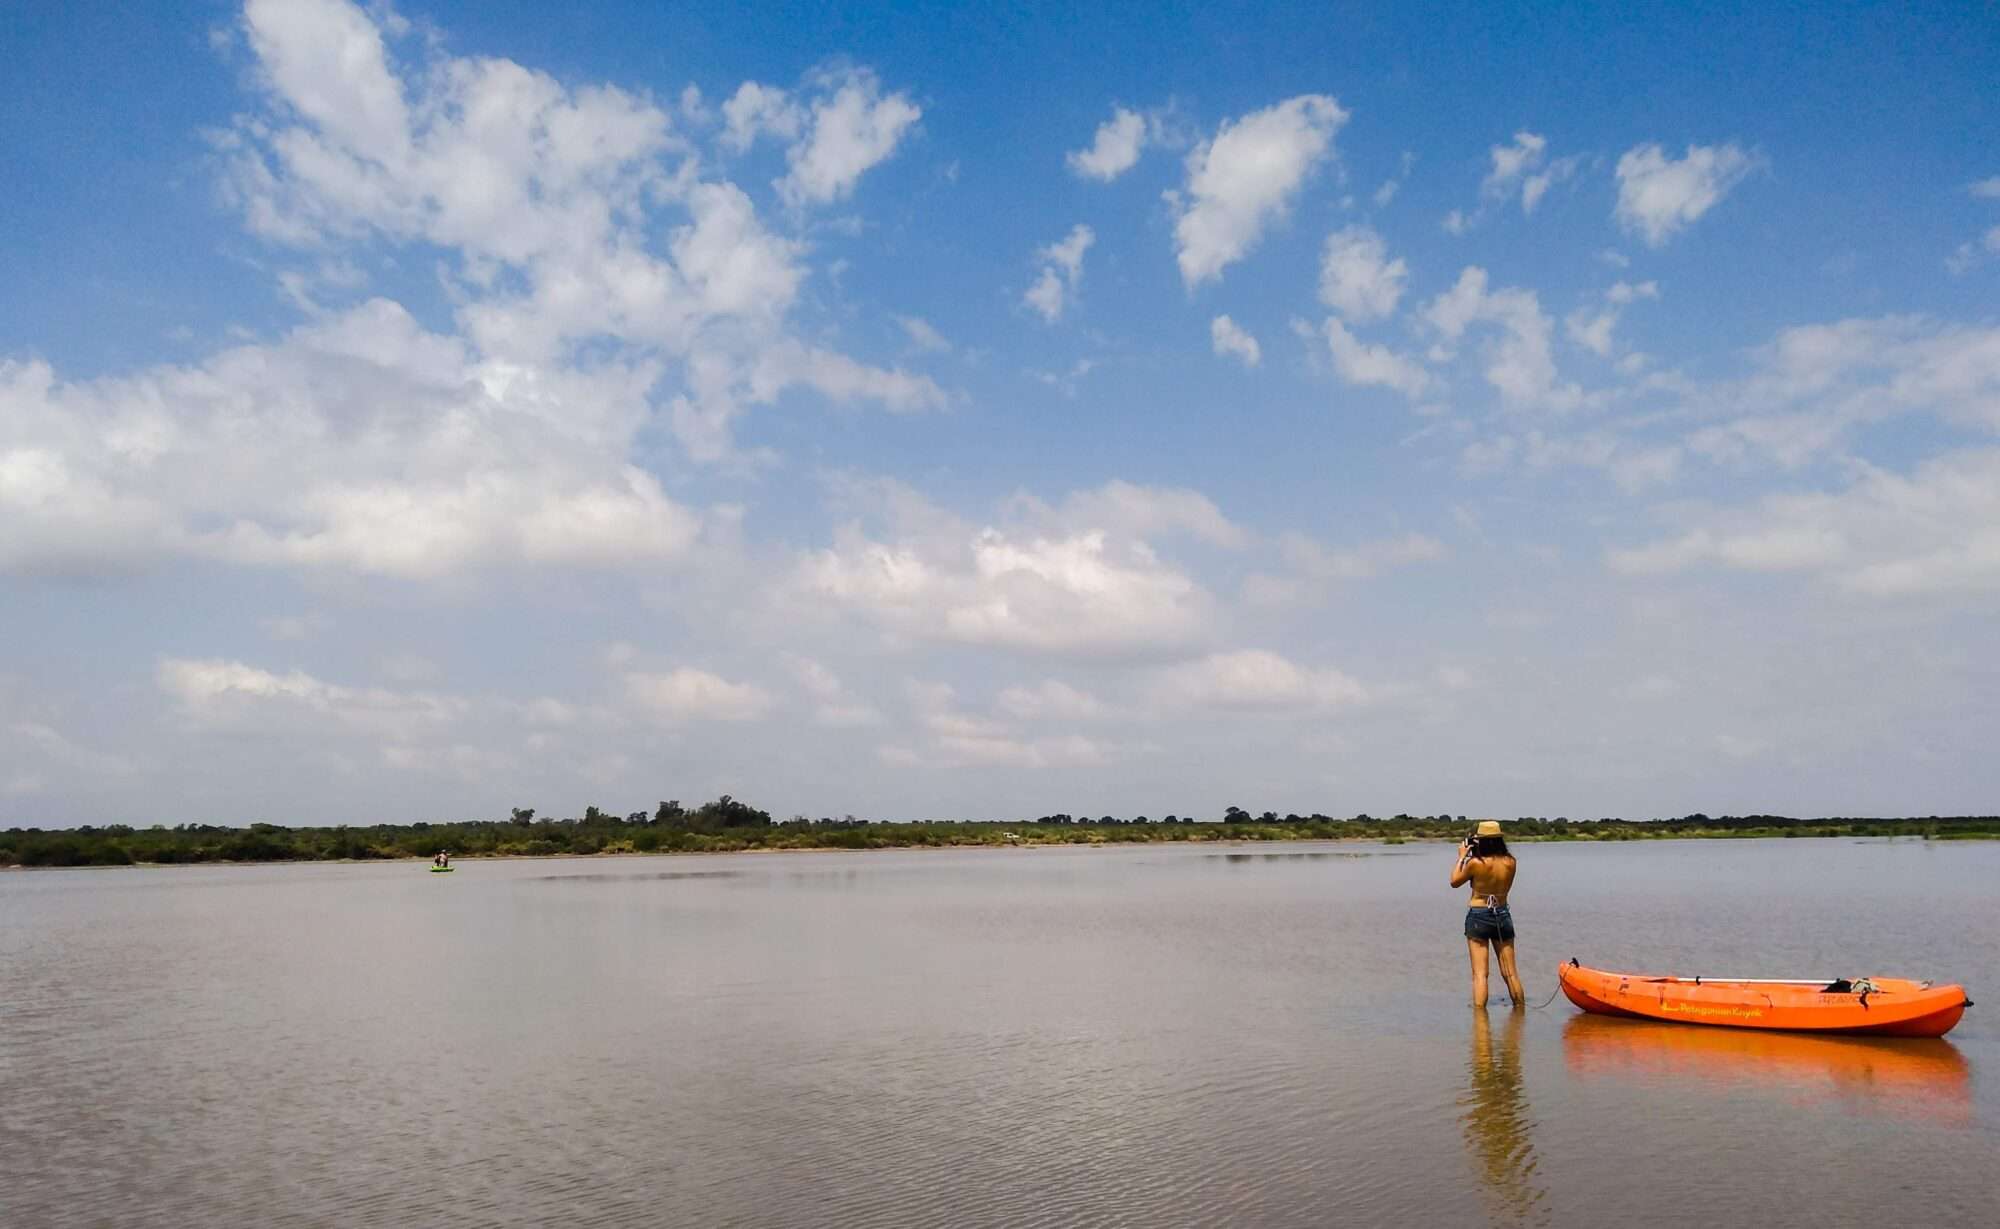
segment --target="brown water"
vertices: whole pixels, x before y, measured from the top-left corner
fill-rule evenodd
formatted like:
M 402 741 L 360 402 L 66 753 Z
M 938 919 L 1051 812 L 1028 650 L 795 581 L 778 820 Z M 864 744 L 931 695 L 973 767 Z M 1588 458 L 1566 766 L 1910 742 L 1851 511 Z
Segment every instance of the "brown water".
M 1459 896 L 1444 887 L 1450 853 L 1442 846 L 1272 845 L 466 862 L 450 877 L 410 864 L 41 872 L 0 875 L 0 1225 L 1447 1225 L 1957 1225 L 1992 1222 L 2000 1106 L 2000 1006 L 1975 1008 L 1947 1043 L 1841 1042 L 1583 1019 L 1560 998 L 1545 1011 L 1468 1012 Z M 1976 999 L 2000 994 L 2000 845 L 1799 840 L 1525 847 L 1514 903 L 1529 990 L 1539 1003 L 1563 957 L 1608 966 L 1766 976 L 1890 973 L 1964 980 Z

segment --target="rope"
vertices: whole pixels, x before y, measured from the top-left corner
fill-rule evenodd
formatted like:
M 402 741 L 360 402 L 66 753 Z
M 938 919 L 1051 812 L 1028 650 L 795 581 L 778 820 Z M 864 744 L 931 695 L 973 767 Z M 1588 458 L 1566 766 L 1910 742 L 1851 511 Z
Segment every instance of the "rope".
M 1557 988 L 1540 1004 L 1528 1004 L 1533 1010 L 1542 1010 L 1547 1008 L 1554 1000 L 1560 992 L 1561 988 L 1559 983 Z

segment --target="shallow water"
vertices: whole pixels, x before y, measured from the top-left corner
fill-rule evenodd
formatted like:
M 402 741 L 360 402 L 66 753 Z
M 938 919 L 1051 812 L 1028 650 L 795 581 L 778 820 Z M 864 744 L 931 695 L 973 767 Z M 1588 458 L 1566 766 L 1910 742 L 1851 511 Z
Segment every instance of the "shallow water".
M 429 876 L 424 863 L 35 872 L 0 875 L 0 1225 L 680 1225 L 1663 1224 L 1961 1225 L 1988 1220 L 2000 1134 L 2000 1007 L 1976 1007 L 1945 1043 L 1847 1042 L 1585 1019 L 1559 999 L 1544 1010 L 1469 1012 L 1459 894 L 1447 890 L 1448 847 L 1283 844 L 464 862 L 453 876 Z M 2000 993 L 1992 897 L 2000 844 L 1784 840 L 1525 846 L 1514 905 L 1529 993 L 1539 1004 L 1567 956 L 1604 967 L 1770 976 L 1894 974 L 1965 981 L 1976 999 Z

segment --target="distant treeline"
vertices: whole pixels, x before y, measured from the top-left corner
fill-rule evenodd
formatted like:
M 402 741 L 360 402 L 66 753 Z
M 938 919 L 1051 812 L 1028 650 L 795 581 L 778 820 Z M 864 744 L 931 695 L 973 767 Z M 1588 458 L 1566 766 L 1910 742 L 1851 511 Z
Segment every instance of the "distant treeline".
M 1061 813 L 1015 822 L 873 822 L 851 816 L 774 820 L 770 814 L 726 795 L 691 809 L 674 800 L 620 816 L 591 805 L 579 818 L 538 818 L 533 808 L 516 808 L 506 819 L 396 825 L 295 827 L 258 822 L 243 828 L 193 824 L 139 828 L 120 824 L 51 830 L 12 828 L 0 833 L 0 865 L 59 866 L 411 858 L 449 851 L 453 856 L 562 855 L 829 848 L 860 849 L 907 847 L 1297 839 L 1449 840 L 1467 834 L 1466 816 L 1395 816 L 1253 813 L 1232 805 L 1220 818 L 1077 816 Z M 1534 841 L 1778 837 L 1903 836 L 1942 839 L 2000 838 L 2000 817 L 1816 818 L 1693 815 L 1647 820 L 1520 817 L 1507 824 L 1509 839 Z

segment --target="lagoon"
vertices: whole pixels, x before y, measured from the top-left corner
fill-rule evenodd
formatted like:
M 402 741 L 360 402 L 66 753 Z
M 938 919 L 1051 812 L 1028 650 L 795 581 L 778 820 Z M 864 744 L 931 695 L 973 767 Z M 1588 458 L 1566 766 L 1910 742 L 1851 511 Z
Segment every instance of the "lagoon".
M 1983 1004 L 1943 1043 L 1833 1041 L 1584 1019 L 1559 998 L 1543 1010 L 1470 1012 L 1448 845 L 1257 844 L 463 861 L 449 877 L 412 862 L 17 872 L 0 877 L 0 1224 L 659 1225 L 1683 1224 L 1966 1224 L 1986 1219 L 2000 1143 L 2000 1020 Z M 1514 905 L 1528 990 L 1540 1004 L 1562 958 L 1613 968 L 1777 976 L 1893 974 L 1964 981 L 1977 1001 L 2000 993 L 2000 944 L 1991 927 L 2000 844 L 1838 839 L 1523 845 Z

